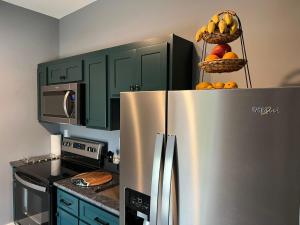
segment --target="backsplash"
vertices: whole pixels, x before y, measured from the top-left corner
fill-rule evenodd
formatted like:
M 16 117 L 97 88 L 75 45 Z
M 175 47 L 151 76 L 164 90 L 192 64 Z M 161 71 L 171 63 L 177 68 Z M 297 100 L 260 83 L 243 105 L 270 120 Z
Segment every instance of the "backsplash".
M 84 138 L 94 140 L 104 141 L 108 143 L 108 150 L 114 152 L 115 154 L 116 150 L 119 150 L 119 144 L 120 132 L 119 130 L 113 131 L 109 131 L 92 129 L 81 126 L 65 125 L 60 125 L 60 131 L 63 135 L 64 130 L 68 130 L 70 136 Z

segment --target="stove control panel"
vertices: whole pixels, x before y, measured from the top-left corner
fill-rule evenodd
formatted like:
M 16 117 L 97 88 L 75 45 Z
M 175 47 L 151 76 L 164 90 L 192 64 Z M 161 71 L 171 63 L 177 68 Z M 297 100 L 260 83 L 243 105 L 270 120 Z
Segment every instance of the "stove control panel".
M 94 141 L 85 139 L 77 138 L 63 138 L 62 145 L 62 151 L 68 152 L 76 154 L 87 157 L 99 160 L 101 157 L 101 155 L 107 147 L 107 143 L 98 141 Z

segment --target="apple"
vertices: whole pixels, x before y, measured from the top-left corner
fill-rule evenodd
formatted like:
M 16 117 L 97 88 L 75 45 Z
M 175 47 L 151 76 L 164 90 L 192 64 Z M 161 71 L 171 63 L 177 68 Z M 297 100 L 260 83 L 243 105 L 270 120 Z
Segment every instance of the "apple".
M 231 52 L 231 48 L 230 45 L 226 44 L 218 44 L 220 45 L 216 45 L 213 49 L 211 53 L 212 54 L 216 55 L 220 58 L 222 58 L 225 53 L 227 52 Z

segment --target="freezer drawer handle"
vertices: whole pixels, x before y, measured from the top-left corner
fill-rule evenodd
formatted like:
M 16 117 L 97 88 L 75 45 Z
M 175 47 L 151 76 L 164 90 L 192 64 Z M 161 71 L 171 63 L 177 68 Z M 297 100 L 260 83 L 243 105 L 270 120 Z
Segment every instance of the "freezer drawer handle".
M 162 196 L 161 223 L 165 225 L 168 225 L 169 223 L 170 207 L 171 187 L 172 170 L 173 166 L 175 149 L 176 140 L 176 136 L 172 135 L 169 135 L 167 141 L 166 152 L 165 156 L 164 169 L 163 177 Z
M 94 221 L 101 225 L 109 225 L 109 223 L 102 220 L 98 217 L 97 217 L 93 220 L 96 220 Z
M 40 192 L 46 192 L 46 187 L 40 186 L 29 182 L 23 179 L 15 173 L 15 176 L 16 180 L 25 186 L 26 186 L 32 189 L 36 190 Z
M 157 133 L 156 136 L 155 147 L 153 164 L 152 177 L 151 195 L 150 206 L 150 225 L 157 225 L 157 215 L 158 205 L 159 185 L 160 176 L 161 164 L 162 152 L 164 145 L 164 134 Z

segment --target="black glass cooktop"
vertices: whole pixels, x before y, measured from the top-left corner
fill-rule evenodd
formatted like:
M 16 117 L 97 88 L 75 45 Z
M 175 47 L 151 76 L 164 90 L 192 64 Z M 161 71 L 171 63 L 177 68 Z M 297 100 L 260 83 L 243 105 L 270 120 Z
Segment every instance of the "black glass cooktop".
M 83 164 L 75 163 L 71 161 L 62 159 L 58 159 L 50 161 L 28 165 L 21 166 L 17 168 L 17 172 L 21 173 L 43 183 L 47 185 L 52 183 L 58 180 L 71 177 L 76 175 L 80 173 L 94 171 L 100 168 Z

